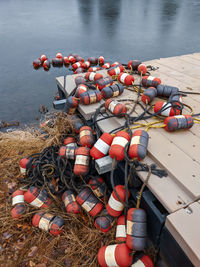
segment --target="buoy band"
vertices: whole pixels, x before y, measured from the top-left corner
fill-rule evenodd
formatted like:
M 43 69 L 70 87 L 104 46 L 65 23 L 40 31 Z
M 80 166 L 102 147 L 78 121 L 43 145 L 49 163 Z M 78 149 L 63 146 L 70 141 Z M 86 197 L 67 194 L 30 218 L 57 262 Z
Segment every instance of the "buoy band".
M 112 194 L 111 194 L 108 202 L 109 206 L 113 209 L 117 211 L 121 211 L 125 208 L 124 207 L 123 203 L 122 203 L 114 198 Z

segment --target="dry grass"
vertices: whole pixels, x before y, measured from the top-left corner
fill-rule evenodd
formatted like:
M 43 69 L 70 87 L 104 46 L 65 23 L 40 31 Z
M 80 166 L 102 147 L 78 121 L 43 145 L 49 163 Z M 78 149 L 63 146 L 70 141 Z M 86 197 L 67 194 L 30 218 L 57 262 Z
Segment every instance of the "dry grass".
M 11 188 L 13 185 L 15 190 L 20 186 L 17 179 L 22 177 L 19 168 L 19 163 L 20 159 L 31 154 L 41 152 L 45 147 L 55 144 L 61 144 L 64 138 L 68 134 L 73 134 L 71 123 L 68 118 L 61 113 L 58 114 L 53 128 L 45 128 L 49 135 L 48 139 L 43 139 L 41 133 L 32 129 L 28 129 L 25 131 L 16 131 L 8 133 L 0 133 L 0 226 L 0 266 L 4 267 L 11 266 L 18 266 L 22 267 L 29 266 L 36 266 L 40 267 L 49 266 L 83 266 L 92 267 L 97 266 L 97 254 L 98 250 L 102 245 L 111 243 L 114 238 L 114 229 L 105 234 L 102 233 L 95 228 L 93 219 L 84 213 L 75 216 L 68 214 L 64 211 L 64 206 L 58 196 L 49 212 L 62 216 L 65 220 L 65 227 L 62 236 L 55 237 L 36 228 L 31 225 L 31 220 L 36 210 L 27 205 L 27 212 L 22 218 L 15 220 L 10 216 L 11 204 Z M 31 250 L 36 247 L 34 255 L 30 255 Z

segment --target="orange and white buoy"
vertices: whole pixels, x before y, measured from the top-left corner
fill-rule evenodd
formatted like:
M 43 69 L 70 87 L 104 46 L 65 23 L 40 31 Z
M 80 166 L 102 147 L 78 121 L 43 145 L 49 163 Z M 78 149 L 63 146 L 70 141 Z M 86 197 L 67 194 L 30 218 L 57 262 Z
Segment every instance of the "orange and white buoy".
M 106 246 L 101 247 L 98 252 L 98 257 L 97 255 L 98 262 L 101 267 L 127 267 L 131 265 L 133 256 L 131 254 L 131 249 L 128 248 L 125 243 L 121 243 L 123 244 L 118 244 Z
M 115 192 L 116 191 L 113 191 L 106 206 L 106 208 L 108 212 L 111 216 L 116 217 L 120 216 L 124 208 L 124 204 L 125 203 L 120 202 L 122 201 L 124 202 L 125 200 L 126 195 L 124 186 L 122 185 L 119 185 L 115 186 L 115 189 L 120 198 L 119 200 L 118 197 Z M 128 198 L 130 194 L 128 190 Z

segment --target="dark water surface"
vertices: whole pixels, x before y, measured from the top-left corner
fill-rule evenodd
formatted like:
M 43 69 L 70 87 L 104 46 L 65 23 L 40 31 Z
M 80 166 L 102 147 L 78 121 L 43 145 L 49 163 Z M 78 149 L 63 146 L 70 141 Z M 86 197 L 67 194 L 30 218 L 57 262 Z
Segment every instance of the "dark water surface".
M 77 53 L 83 57 L 103 55 L 107 61 L 119 60 L 124 63 L 135 58 L 143 60 L 180 55 L 200 51 L 200 0 L 70 0 L 0 0 L 0 120 L 18 120 L 24 123 L 34 121 L 38 113 L 38 109 L 41 104 L 51 107 L 54 93 L 56 89 L 55 77 L 69 73 L 66 68 L 57 69 L 53 68 L 47 73 L 42 70 L 35 71 L 32 67 L 32 61 L 44 52 L 50 58 L 55 57 L 56 53 L 60 52 L 67 56 L 70 52 Z

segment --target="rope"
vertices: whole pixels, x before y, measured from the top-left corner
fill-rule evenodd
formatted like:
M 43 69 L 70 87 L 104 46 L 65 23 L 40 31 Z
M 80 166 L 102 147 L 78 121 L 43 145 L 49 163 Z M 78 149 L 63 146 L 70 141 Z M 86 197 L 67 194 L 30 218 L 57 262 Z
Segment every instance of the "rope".
M 136 204 L 136 208 L 138 209 L 140 205 L 142 194 L 145 187 L 148 183 L 149 179 L 151 175 L 151 170 L 150 166 L 146 164 L 146 165 L 148 169 L 148 173 L 146 178 L 138 194 L 138 199 Z

